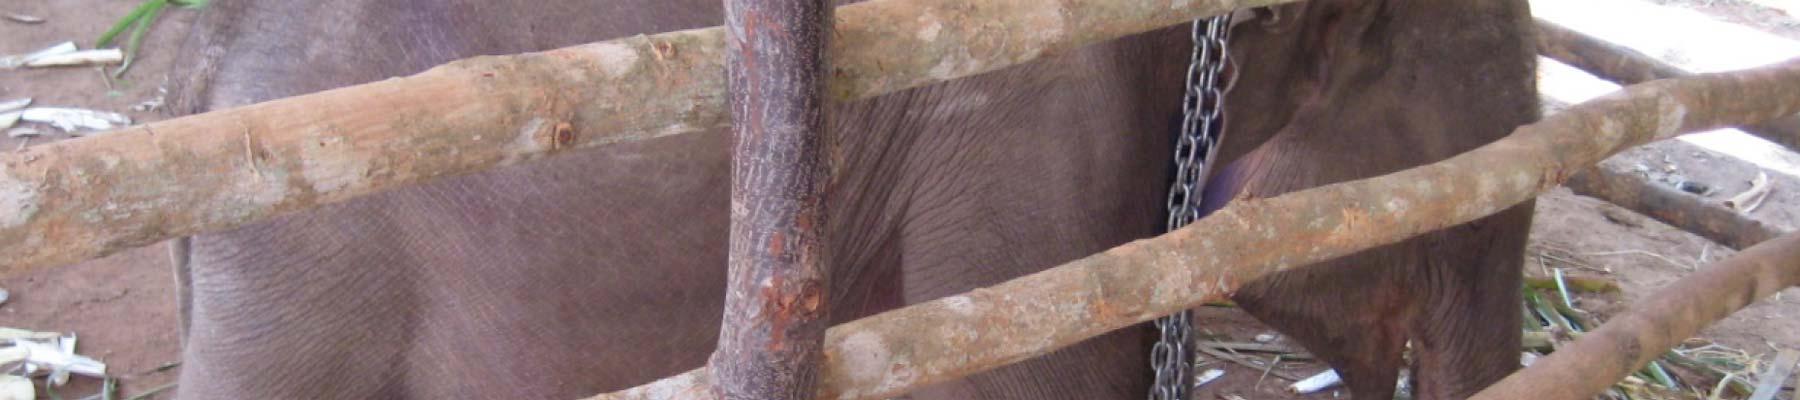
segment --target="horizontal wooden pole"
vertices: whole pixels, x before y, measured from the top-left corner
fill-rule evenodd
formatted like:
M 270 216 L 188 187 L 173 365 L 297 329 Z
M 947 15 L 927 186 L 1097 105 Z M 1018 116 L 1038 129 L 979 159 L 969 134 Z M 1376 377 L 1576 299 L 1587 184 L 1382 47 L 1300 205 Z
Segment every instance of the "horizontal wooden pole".
M 1582 33 L 1543 19 L 1537 19 L 1538 32 L 1537 38 L 1539 51 L 1543 55 L 1621 85 L 1629 85 L 1653 80 L 1689 76 L 1692 72 L 1634 50 Z M 1763 121 L 1748 121 L 1735 127 L 1747 133 L 1800 152 L 1800 117 L 1792 114 Z
M 991 287 L 913 305 L 833 327 L 827 334 L 825 364 L 819 398 L 884 398 L 1048 353 L 1084 339 L 1227 296 L 1243 283 L 1275 271 L 1326 260 L 1477 219 L 1520 203 L 1562 183 L 1570 174 L 1630 147 L 1673 136 L 1800 112 L 1800 59 L 1756 69 L 1644 83 L 1573 107 L 1515 131 L 1506 138 L 1447 160 L 1379 177 L 1324 186 L 1270 198 L 1240 200 L 1191 225 L 1156 238 L 1141 240 Z M 593 399 L 643 399 L 692 398 L 703 393 L 709 379 L 701 369 Z
M 467 174 L 579 149 L 725 127 L 723 30 L 717 27 L 619 39 L 535 53 L 465 59 L 411 76 L 136 126 L 103 136 L 71 140 L 0 154 L 0 277 L 29 268 L 77 262 L 175 237 L 228 229 L 261 220 L 448 176 Z M 1069 49 L 1237 9 L 1283 3 L 1294 0 L 1186 0 L 1182 1 L 1054 0 L 875 0 L 839 8 L 829 51 L 833 58 L 826 94 L 836 101 L 859 99 L 991 71 Z
M 1709 266 L 1658 291 L 1579 339 L 1504 379 L 1473 397 L 1477 400 L 1498 399 L 1568 400 L 1591 399 L 1621 379 L 1663 355 L 1669 349 L 1709 325 L 1758 300 L 1800 283 L 1800 234 L 1789 234 L 1746 249 L 1732 257 Z
M 1575 193 L 1604 200 L 1729 247 L 1741 250 L 1788 232 L 1782 228 L 1766 224 L 1747 215 L 1723 207 L 1718 201 L 1685 192 L 1656 181 L 1622 163 L 1603 162 L 1572 177 L 1564 184 Z
M 1575 193 L 1604 200 L 1735 249 L 1742 249 L 1787 232 L 1697 196 L 1653 182 L 1643 175 L 1625 169 L 1622 165 L 1603 162 L 1571 178 L 1566 185 Z M 1634 50 L 1582 33 L 1539 18 L 1538 48 L 1542 54 L 1615 83 L 1626 84 L 1693 75 L 1689 71 Z M 1800 119 L 1792 115 L 1761 123 L 1744 125 L 1739 128 L 1756 136 L 1794 148 L 1800 140 Z

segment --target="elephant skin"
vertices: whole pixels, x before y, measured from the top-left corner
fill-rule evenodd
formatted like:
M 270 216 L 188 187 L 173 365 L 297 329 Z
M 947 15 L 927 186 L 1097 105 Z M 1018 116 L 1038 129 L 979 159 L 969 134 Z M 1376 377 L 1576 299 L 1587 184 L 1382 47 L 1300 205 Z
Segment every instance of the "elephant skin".
M 1243 26 L 1233 32 L 1234 57 L 1244 68 L 1228 101 L 1226 146 L 1254 147 L 1208 180 L 1208 208 L 1216 209 L 1232 199 L 1268 197 L 1317 186 L 1377 176 L 1445 159 L 1498 139 L 1539 117 L 1531 18 L 1526 2 L 1505 0 L 1367 2 L 1339 0 L 1317 0 L 1274 7 L 1263 23 Z M 1404 347 L 1411 341 L 1414 399 L 1459 399 L 1468 397 L 1519 368 L 1521 267 L 1534 204 L 1528 201 L 1482 219 L 1330 261 L 1272 274 L 1242 287 L 1232 299 L 1252 315 L 1288 335 L 1339 372 L 1354 399 L 1393 399 Z
M 723 130 L 617 145 L 410 187 L 183 240 L 176 250 L 183 293 L 184 363 L 180 384 L 182 398 L 575 398 L 629 387 L 701 366 L 715 343 L 724 293 L 730 138 Z M 828 135 L 837 165 L 825 199 L 832 321 L 839 322 L 994 284 L 1160 232 L 1169 174 L 1170 134 L 1191 47 L 1184 25 L 1072 50 L 999 71 L 830 107 Z M 1529 20 L 1522 1 L 1317 1 L 1267 10 L 1234 31 L 1238 75 L 1231 101 L 1220 193 L 1259 196 L 1397 170 L 1467 150 L 1535 117 L 1529 54 L 1516 53 Z M 462 57 L 535 51 L 626 36 L 716 25 L 723 21 L 717 0 L 441 0 L 324 0 L 308 2 L 214 0 L 184 44 L 174 106 L 185 113 L 225 108 L 410 74 Z M 1423 367 L 1455 364 L 1488 354 L 1461 346 L 1507 339 L 1483 320 L 1504 321 L 1516 341 L 1517 310 L 1488 304 L 1516 296 L 1517 251 L 1530 211 L 1527 205 L 1506 214 L 1353 257 L 1352 265 L 1308 267 L 1245 288 L 1238 300 L 1339 367 L 1357 388 L 1393 378 L 1355 368 L 1391 366 L 1379 344 L 1312 320 L 1319 312 L 1409 310 L 1401 314 L 1358 314 L 1350 320 L 1397 328 L 1372 333 L 1434 333 L 1415 340 Z M 1150 381 L 1148 329 L 1124 329 L 1034 359 L 912 393 L 919 399 L 1143 399 Z M 1285 292 L 1314 287 L 1379 295 L 1385 308 L 1334 309 Z M 1482 364 L 1420 377 L 1445 394 L 1484 384 L 1503 369 Z M 1425 307 L 1413 299 L 1475 294 L 1508 284 L 1513 292 Z

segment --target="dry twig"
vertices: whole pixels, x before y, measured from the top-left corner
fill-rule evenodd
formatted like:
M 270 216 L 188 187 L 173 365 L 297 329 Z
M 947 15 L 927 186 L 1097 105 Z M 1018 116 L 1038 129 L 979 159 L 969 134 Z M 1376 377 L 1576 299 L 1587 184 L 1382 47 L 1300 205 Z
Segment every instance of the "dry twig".
M 1751 212 L 1759 206 L 1770 192 L 1772 186 L 1766 172 L 1758 171 L 1758 176 L 1751 181 L 1751 187 L 1747 190 L 1724 201 L 1723 205 L 1728 209 L 1747 214 Z
M 1240 357 L 1207 347 L 1197 347 L 1196 349 L 1200 352 L 1221 360 L 1241 365 L 1252 369 L 1263 370 L 1265 374 L 1272 375 L 1291 381 L 1297 381 L 1303 378 L 1286 372 L 1273 369 L 1275 363 L 1273 362 L 1260 365 L 1256 362 L 1244 359 Z

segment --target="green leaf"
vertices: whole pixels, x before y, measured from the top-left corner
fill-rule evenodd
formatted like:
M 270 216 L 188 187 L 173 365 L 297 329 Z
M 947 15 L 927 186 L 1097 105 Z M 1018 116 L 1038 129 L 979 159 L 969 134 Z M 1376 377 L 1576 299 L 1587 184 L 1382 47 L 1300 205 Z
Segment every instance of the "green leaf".
M 124 55 L 124 61 L 120 68 L 113 73 L 114 78 L 119 78 L 134 64 L 142 40 L 149 28 L 160 15 L 161 11 L 169 4 L 167 0 L 149 0 L 150 7 L 146 13 L 141 16 L 128 40 Z
M 112 43 L 116 36 L 139 21 L 153 8 L 160 8 L 166 5 L 168 0 L 147 0 L 141 4 L 116 23 L 96 40 L 94 47 L 104 47 Z

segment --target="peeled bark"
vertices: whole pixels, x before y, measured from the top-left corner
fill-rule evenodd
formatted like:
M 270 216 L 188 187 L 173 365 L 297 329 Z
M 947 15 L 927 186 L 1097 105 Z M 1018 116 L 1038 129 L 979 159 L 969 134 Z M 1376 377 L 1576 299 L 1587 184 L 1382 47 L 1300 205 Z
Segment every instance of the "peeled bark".
M 720 399 L 773 400 L 804 400 L 813 398 L 822 353 L 821 345 L 828 322 L 829 266 L 825 265 L 821 242 L 825 224 L 822 206 L 829 168 L 823 161 L 825 44 L 831 21 L 829 0 L 726 0 L 727 59 L 733 142 L 733 158 L 728 283 L 718 347 L 707 364 L 710 374 L 721 378 L 714 382 L 713 394 Z
M 1477 219 L 1519 203 L 1562 183 L 1568 176 L 1622 150 L 1656 140 L 1800 111 L 1800 58 L 1767 67 L 1724 74 L 1706 74 L 1642 84 L 1577 106 L 1516 130 L 1504 139 L 1440 162 L 1378 177 L 1324 186 L 1270 198 L 1240 200 L 1188 226 L 1156 238 L 1137 241 L 998 285 L 894 310 L 834 327 L 827 334 L 821 397 L 845 399 L 883 398 L 1034 357 L 1097 335 L 1227 296 L 1242 284 L 1271 272 L 1327 260 Z M 594 399 L 688 398 L 710 378 L 702 371 L 694 371 Z M 1758 285 L 1786 285 L 1787 280 L 1764 276 L 1753 281 Z M 1740 284 L 1729 288 L 1740 291 L 1753 289 Z
M 137 126 L 100 137 L 71 140 L 0 154 L 0 276 L 31 268 L 72 263 L 176 237 L 229 229 L 260 220 L 449 176 L 468 174 L 580 149 L 725 127 L 723 30 L 717 27 L 618 39 L 543 52 L 464 59 L 415 75 Z M 1000 69 L 1049 54 L 1238 9 L 1290 2 L 1295 0 L 983 0 L 875 0 L 838 8 L 831 46 L 832 62 L 826 94 L 833 101 L 859 99 Z
M 1633 306 L 1631 310 L 1584 334 L 1575 342 L 1558 350 L 1474 396 L 1474 400 L 1524 399 L 1545 400 L 1568 399 L 1590 399 L 1621 379 L 1663 355 L 1669 349 L 1708 325 L 1758 300 L 1800 283 L 1800 234 L 1790 234 L 1754 246 L 1659 290 Z

